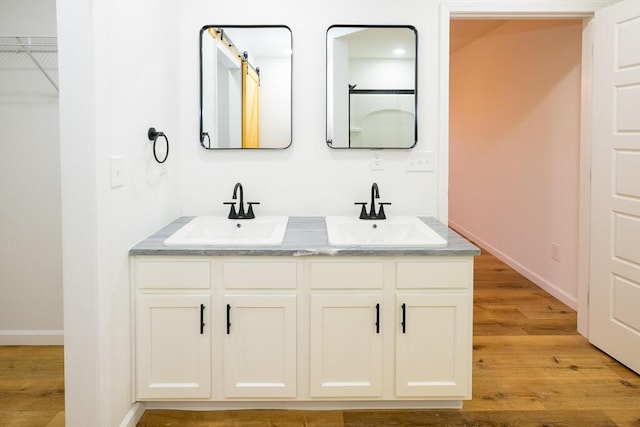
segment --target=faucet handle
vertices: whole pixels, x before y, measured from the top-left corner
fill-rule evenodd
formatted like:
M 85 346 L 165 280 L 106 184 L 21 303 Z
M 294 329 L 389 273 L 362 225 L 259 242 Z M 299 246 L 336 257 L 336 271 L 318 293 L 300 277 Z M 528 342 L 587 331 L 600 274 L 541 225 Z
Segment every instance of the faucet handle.
M 251 219 L 255 218 L 255 215 L 253 211 L 253 205 L 260 204 L 260 202 L 247 202 L 248 208 L 247 212 L 245 216 L 245 219 Z
M 231 205 L 230 210 L 228 217 L 230 219 L 237 219 L 238 217 L 238 216 L 235 209 L 236 202 L 223 202 L 224 205 Z
M 384 206 L 386 205 L 390 205 L 393 203 L 389 202 L 379 202 L 378 204 L 380 207 L 377 216 L 378 219 L 386 219 L 386 216 L 384 210 Z
M 354 205 L 361 205 L 361 210 L 360 214 L 359 219 L 366 219 L 368 218 L 368 214 L 366 212 L 366 207 L 367 203 L 365 202 L 355 202 Z

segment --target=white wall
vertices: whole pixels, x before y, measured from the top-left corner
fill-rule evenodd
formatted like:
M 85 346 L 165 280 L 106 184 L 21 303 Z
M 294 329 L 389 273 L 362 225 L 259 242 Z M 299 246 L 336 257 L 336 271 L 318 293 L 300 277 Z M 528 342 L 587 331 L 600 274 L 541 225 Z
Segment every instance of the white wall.
M 125 0 L 58 0 L 62 168 L 65 364 L 66 424 L 70 426 L 117 426 L 132 408 L 131 377 L 131 301 L 128 274 L 128 248 L 177 217 L 180 213 L 179 170 L 181 145 L 178 66 L 179 12 L 174 1 L 151 0 L 132 2 Z M 160 167 L 153 159 L 146 131 L 151 125 L 165 132 L 172 144 L 166 167 Z M 112 189 L 110 183 L 110 158 L 114 155 L 124 156 L 124 186 Z
M 60 156 L 58 95 L 54 87 L 24 53 L 0 53 L 0 157 L 0 193 L 1 197 L 0 218 L 0 344 L 62 344 L 63 339 L 61 198 L 60 191 Z M 26 2 L 18 0 L 0 0 L 0 36 L 56 36 L 55 0 L 37 0 Z M 55 80 L 57 76 L 56 54 L 47 54 L 42 63 Z
M 60 49 L 60 119 L 62 172 L 66 419 L 67 425 L 116 425 L 134 415 L 130 358 L 131 326 L 127 252 L 131 245 L 160 228 L 181 213 L 224 213 L 221 202 L 230 198 L 233 184 L 240 179 L 246 186 L 248 199 L 262 200 L 259 213 L 319 214 L 352 213 L 353 200 L 367 200 L 371 180 L 380 182 L 382 197 L 394 202 L 392 212 L 438 213 L 445 222 L 447 207 L 436 203 L 446 199 L 446 175 L 438 182 L 435 174 L 411 174 L 404 172 L 404 161 L 409 152 L 382 152 L 386 170 L 372 173 L 367 166 L 371 151 L 332 151 L 325 146 L 324 66 L 325 30 L 334 23 L 399 23 L 417 26 L 420 39 L 419 114 L 420 126 L 418 150 L 437 149 L 438 158 L 446 158 L 447 140 L 441 140 L 443 115 L 437 109 L 447 88 L 439 88 L 442 64 L 437 59 L 441 34 L 439 17 L 441 2 L 406 0 L 398 2 L 367 1 L 304 3 L 253 0 L 246 2 L 155 0 L 58 0 L 58 30 Z M 206 151 L 198 145 L 198 65 L 197 34 L 202 25 L 213 22 L 236 24 L 290 24 L 294 39 L 293 147 L 283 151 Z M 165 173 L 153 162 L 145 132 L 150 125 L 166 132 L 173 144 Z M 125 187 L 110 189 L 109 156 L 124 155 L 126 168 Z M 597 0 L 565 0 L 578 6 L 566 10 L 588 10 Z M 540 0 L 538 10 L 564 10 L 555 0 Z M 502 10 L 505 0 L 495 0 L 487 10 Z M 521 1 L 509 1 L 521 11 Z
M 329 149 L 325 142 L 325 128 L 326 30 L 331 24 L 346 23 L 414 25 L 418 29 L 420 62 L 419 131 L 417 150 L 437 150 L 438 130 L 437 86 L 438 64 L 433 58 L 438 50 L 438 3 L 402 0 L 389 7 L 389 3 L 381 0 L 344 2 L 336 0 L 312 3 L 280 0 L 268 1 L 226 2 L 222 8 L 219 2 L 197 0 L 181 3 L 182 25 L 181 65 L 182 149 L 183 172 L 182 177 L 183 214 L 224 214 L 228 210 L 221 203 L 230 200 L 234 183 L 243 182 L 247 200 L 260 201 L 256 214 L 322 215 L 327 214 L 357 214 L 353 201 L 368 200 L 372 181 L 379 184 L 382 199 L 394 203 L 387 211 L 391 214 L 407 214 L 438 215 L 437 178 L 436 173 L 411 173 L 404 170 L 410 150 L 377 152 L 383 158 L 384 171 L 370 171 L 369 162 L 375 153 L 371 150 L 351 151 Z M 206 151 L 198 145 L 198 83 L 197 34 L 202 25 L 213 23 L 236 25 L 247 24 L 281 24 L 290 26 L 293 36 L 293 144 L 288 150 Z
M 449 185 L 450 223 L 506 261 L 535 282 L 575 308 L 577 295 L 578 190 L 580 126 L 581 54 L 582 21 L 510 21 L 451 55 L 450 68 L 450 181 Z M 551 243 L 559 244 L 559 260 L 552 259 Z

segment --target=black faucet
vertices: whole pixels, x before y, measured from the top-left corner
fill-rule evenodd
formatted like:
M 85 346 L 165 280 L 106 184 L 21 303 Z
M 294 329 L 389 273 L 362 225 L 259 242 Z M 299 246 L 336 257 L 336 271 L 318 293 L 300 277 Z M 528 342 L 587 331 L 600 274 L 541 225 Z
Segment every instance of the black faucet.
M 371 196 L 370 209 L 368 214 L 366 208 L 366 202 L 355 202 L 356 205 L 362 205 L 361 212 L 359 218 L 365 220 L 382 220 L 387 219 L 384 210 L 384 205 L 390 205 L 390 202 L 378 202 L 379 208 L 378 212 L 376 212 L 375 204 L 375 200 L 380 198 L 378 185 L 374 182 L 371 188 Z
M 237 212 L 235 207 L 236 201 L 223 203 L 226 204 L 231 205 L 230 210 L 228 217 L 230 219 L 252 219 L 256 217 L 253 211 L 253 205 L 261 203 L 257 202 L 247 202 L 248 207 L 245 213 L 243 194 L 243 188 L 241 183 L 236 183 L 233 190 L 232 199 L 234 200 L 238 199 L 238 191 L 239 193 L 239 208 Z

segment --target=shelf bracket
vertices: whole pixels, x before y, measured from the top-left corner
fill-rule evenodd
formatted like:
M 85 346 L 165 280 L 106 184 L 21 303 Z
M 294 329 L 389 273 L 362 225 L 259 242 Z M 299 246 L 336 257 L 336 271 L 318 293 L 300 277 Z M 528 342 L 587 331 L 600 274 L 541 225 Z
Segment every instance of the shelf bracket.
M 53 86 L 59 94 L 59 88 L 57 84 L 49 74 L 40 63 L 37 58 L 33 55 L 28 46 L 28 45 L 23 42 L 20 37 L 16 37 L 17 44 L 29 57 L 45 76 Z

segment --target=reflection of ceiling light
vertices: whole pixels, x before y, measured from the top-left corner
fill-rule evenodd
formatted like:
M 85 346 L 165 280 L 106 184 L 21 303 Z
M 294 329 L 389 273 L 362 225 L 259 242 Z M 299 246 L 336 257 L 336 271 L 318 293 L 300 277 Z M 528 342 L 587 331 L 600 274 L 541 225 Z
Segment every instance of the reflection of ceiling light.
M 401 48 L 397 48 L 399 49 L 396 49 L 392 52 L 396 55 L 400 55 L 405 54 L 405 50 Z
M 292 53 L 292 49 L 286 49 L 282 52 L 286 55 L 291 55 Z

